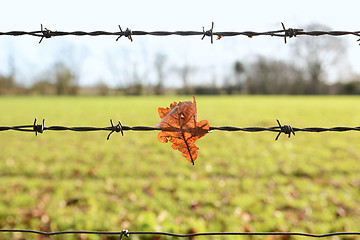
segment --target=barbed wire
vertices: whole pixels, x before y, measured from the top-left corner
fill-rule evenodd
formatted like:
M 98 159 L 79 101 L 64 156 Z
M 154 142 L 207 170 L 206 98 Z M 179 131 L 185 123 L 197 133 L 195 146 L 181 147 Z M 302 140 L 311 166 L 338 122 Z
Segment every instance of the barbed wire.
M 124 131 L 160 131 L 163 129 L 159 128 L 146 126 L 136 126 L 132 127 L 128 126 L 124 126 L 119 120 L 117 125 L 114 125 L 113 121 L 114 120 L 110 119 L 111 126 L 105 127 L 89 127 L 85 126 L 79 127 L 55 126 L 46 127 L 44 118 L 41 124 L 37 124 L 37 118 L 35 118 L 34 123 L 30 125 L 8 126 L 0 126 L 0 131 L 8 131 L 10 130 L 24 132 L 35 132 L 36 136 L 40 133 L 42 133 L 45 131 L 70 131 L 81 132 L 104 131 L 110 131 L 107 137 L 107 141 L 114 132 L 121 133 L 124 137 Z M 290 125 L 282 125 L 279 120 L 276 120 L 279 126 L 269 127 L 235 127 L 231 126 L 213 127 L 209 127 L 209 131 L 228 131 L 232 132 L 236 131 L 251 132 L 261 132 L 265 131 L 276 132 L 278 133 L 275 139 L 276 141 L 282 133 L 287 134 L 289 139 L 292 133 L 295 137 L 295 132 L 339 132 L 356 131 L 360 131 L 360 127 L 332 127 L 328 128 L 320 127 L 311 127 L 301 128 L 293 127 Z
M 296 232 L 211 232 L 195 233 L 181 234 L 166 232 L 158 232 L 136 231 L 130 231 L 126 230 L 109 232 L 111 231 L 69 231 L 47 232 L 37 231 L 33 230 L 11 229 L 0 229 L 0 233 L 24 233 L 42 235 L 49 236 L 71 234 L 77 234 L 100 235 L 120 235 L 120 240 L 122 240 L 122 236 L 130 237 L 130 235 L 145 235 L 168 236 L 180 238 L 203 236 L 299 236 L 317 238 L 321 238 L 337 236 L 347 236 L 351 235 L 356 236 L 360 235 L 360 232 L 337 232 L 322 234 L 316 234 Z
M 213 21 L 211 27 L 208 31 L 203 27 L 203 31 L 133 31 L 127 27 L 124 32 L 119 24 L 118 26 L 120 31 L 115 32 L 103 31 L 93 31 L 89 32 L 83 31 L 73 31 L 69 32 L 65 31 L 53 31 L 47 28 L 44 28 L 42 24 L 40 30 L 34 31 L 18 31 L 0 32 L 0 36 L 22 36 L 26 35 L 38 37 L 40 38 L 39 44 L 45 38 L 49 38 L 61 36 L 117 36 L 116 41 L 117 41 L 123 36 L 127 38 L 132 42 L 133 40 L 133 36 L 141 36 L 145 35 L 158 36 L 168 36 L 172 35 L 183 36 L 202 36 L 202 40 L 206 37 L 210 37 L 211 44 L 215 35 L 219 41 L 222 37 L 246 36 L 250 38 L 257 36 L 268 36 L 284 38 L 285 45 L 287 42 L 287 37 L 291 38 L 302 35 L 313 36 L 322 36 L 326 35 L 333 36 L 340 36 L 351 35 L 360 37 L 360 31 L 325 31 L 321 30 L 313 31 L 304 31 L 304 29 L 288 28 L 281 22 L 282 29 L 262 32 L 248 31 L 222 31 L 214 32 L 214 23 Z M 360 42 L 360 39 L 356 40 Z

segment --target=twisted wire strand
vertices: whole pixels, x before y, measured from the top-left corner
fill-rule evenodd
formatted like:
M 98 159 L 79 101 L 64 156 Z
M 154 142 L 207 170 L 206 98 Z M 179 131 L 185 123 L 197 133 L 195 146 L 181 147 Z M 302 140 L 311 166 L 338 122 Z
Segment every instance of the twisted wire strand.
M 332 127 L 328 128 L 318 127 L 313 127 L 299 128 L 293 127 L 294 132 L 328 132 L 326 131 L 335 132 L 356 131 L 360 131 L 360 127 Z M 225 126 L 223 127 L 210 127 L 210 130 L 231 131 L 235 131 L 256 132 L 260 132 L 264 131 L 279 132 L 279 126 L 266 128 L 267 127 L 246 127 L 242 128 L 238 127 Z
M 33 230 L 13 229 L 0 229 L 0 233 L 25 233 L 49 236 L 71 234 L 106 235 L 120 235 L 120 239 L 122 239 L 122 236 L 130 237 L 132 235 L 147 235 L 168 236 L 182 238 L 188 237 L 205 236 L 299 236 L 317 238 L 322 238 L 336 236 L 347 236 L 351 235 L 356 236 L 360 235 L 360 232 L 337 232 L 321 234 L 317 234 L 296 232 L 209 232 L 197 233 L 181 234 L 166 232 L 137 231 L 130 231 L 126 230 L 118 231 L 67 231 L 49 232 L 45 232 Z
M 203 40 L 207 36 L 211 38 L 211 43 L 213 43 L 213 36 L 217 36 L 218 41 L 223 37 L 246 36 L 250 38 L 257 36 L 265 36 L 280 37 L 284 38 L 284 42 L 287 43 L 287 37 L 295 37 L 301 35 L 312 36 L 316 37 L 325 35 L 332 36 L 343 36 L 350 35 L 360 37 L 360 31 L 324 31 L 320 30 L 314 31 L 304 31 L 303 29 L 285 28 L 284 23 L 281 23 L 283 29 L 262 32 L 250 31 L 213 31 L 214 25 L 214 21 L 212 24 L 211 29 L 205 31 L 203 26 L 203 31 L 133 31 L 128 28 L 124 31 L 118 24 L 120 31 L 115 32 L 103 31 L 92 31 L 88 32 L 84 31 L 52 31 L 46 28 L 45 29 L 41 23 L 41 29 L 37 31 L 16 31 L 0 32 L 0 36 L 22 36 L 27 35 L 41 38 L 39 42 L 40 44 L 44 38 L 48 38 L 62 36 L 117 36 L 116 42 L 123 36 L 133 41 L 132 36 L 142 36 L 146 35 L 157 36 L 168 36 L 172 35 L 183 36 L 194 36 L 201 35 Z
M 36 117 L 34 123 L 31 125 L 7 126 L 0 126 L 0 131 L 8 131 L 10 130 L 24 132 L 35 132 L 36 134 L 41 133 L 45 131 L 70 131 L 81 132 L 104 131 L 110 131 L 107 138 L 109 140 L 110 136 L 115 132 L 119 133 L 120 131 L 123 136 L 125 131 L 159 131 L 163 129 L 159 128 L 146 126 L 124 126 L 119 120 L 117 125 L 114 125 L 113 121 L 110 119 L 111 126 L 107 127 L 90 127 L 86 126 L 78 127 L 56 126 L 52 126 L 46 127 L 44 118 L 41 124 L 37 124 L 37 120 Z M 295 132 L 339 132 L 356 131 L 360 131 L 360 127 L 332 127 L 328 128 L 320 127 L 311 127 L 301 128 L 293 127 L 289 125 L 282 125 L 279 120 L 276 120 L 279 126 L 269 127 L 235 127 L 231 126 L 213 127 L 209 127 L 209 131 L 227 131 L 232 132 L 236 131 L 251 132 L 264 132 L 262 131 L 276 132 L 278 133 L 275 139 L 276 141 L 282 133 L 286 134 L 290 139 L 291 134 L 295 135 Z

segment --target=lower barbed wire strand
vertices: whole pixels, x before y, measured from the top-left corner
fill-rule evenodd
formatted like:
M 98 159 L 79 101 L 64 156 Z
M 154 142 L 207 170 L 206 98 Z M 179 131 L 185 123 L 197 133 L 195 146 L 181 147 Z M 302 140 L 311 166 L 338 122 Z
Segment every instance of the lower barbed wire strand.
M 335 236 L 347 236 L 351 235 L 356 236 L 360 235 L 360 232 L 335 232 L 322 234 L 318 234 L 295 232 L 208 232 L 196 233 L 182 234 L 166 232 L 137 231 L 130 231 L 126 230 L 118 231 L 69 231 L 45 232 L 33 230 L 15 229 L 0 229 L 0 233 L 24 233 L 42 235 L 50 236 L 57 235 L 74 234 L 109 235 L 124 235 L 128 237 L 132 235 L 159 235 L 176 237 L 181 238 L 187 237 L 206 236 L 300 236 L 317 238 L 321 238 Z

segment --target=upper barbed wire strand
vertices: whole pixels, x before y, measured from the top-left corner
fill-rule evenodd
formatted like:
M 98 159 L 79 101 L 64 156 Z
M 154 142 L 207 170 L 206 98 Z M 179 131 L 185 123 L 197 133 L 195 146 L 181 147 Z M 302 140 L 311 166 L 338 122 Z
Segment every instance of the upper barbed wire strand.
M 257 36 L 268 36 L 284 38 L 284 42 L 287 43 L 286 37 L 295 37 L 301 35 L 312 36 L 314 37 L 327 35 L 332 36 L 342 36 L 351 35 L 360 37 L 360 31 L 325 31 L 321 30 L 311 31 L 306 31 L 303 29 L 285 28 L 285 24 L 281 22 L 282 29 L 261 32 L 251 31 L 214 31 L 214 23 L 213 21 L 210 30 L 205 31 L 203 26 L 203 31 L 133 31 L 127 28 L 124 32 L 118 24 L 120 31 L 115 32 L 105 31 L 54 31 L 44 28 L 42 24 L 40 30 L 36 31 L 16 31 L 0 32 L 0 36 L 19 36 L 28 35 L 42 38 L 39 41 L 40 44 L 44 38 L 49 38 L 61 36 L 117 36 L 116 41 L 123 35 L 133 42 L 132 36 L 142 36 L 146 35 L 159 36 L 168 36 L 172 35 L 185 36 L 202 36 L 202 39 L 207 36 L 211 38 L 211 43 L 213 43 L 213 36 L 217 36 L 218 41 L 223 37 L 246 36 L 251 38 Z

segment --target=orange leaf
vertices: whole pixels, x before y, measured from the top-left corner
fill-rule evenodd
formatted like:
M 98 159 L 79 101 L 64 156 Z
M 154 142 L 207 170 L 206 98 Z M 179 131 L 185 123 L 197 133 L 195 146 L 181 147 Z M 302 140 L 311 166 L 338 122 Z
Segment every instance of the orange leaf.
M 179 150 L 185 158 L 194 164 L 194 162 L 198 155 L 198 148 L 195 144 L 196 140 L 204 136 L 209 130 L 209 125 L 208 121 L 204 120 L 197 122 L 197 111 L 195 97 L 193 96 L 194 101 L 187 101 L 178 103 L 174 102 L 170 105 L 170 108 L 158 108 L 158 112 L 161 120 L 155 127 L 162 129 L 162 130 L 158 135 L 158 140 L 163 143 L 170 141 L 172 143 L 171 147 L 176 150 Z

